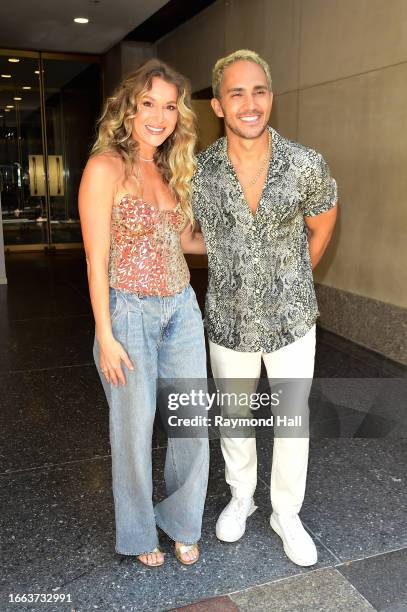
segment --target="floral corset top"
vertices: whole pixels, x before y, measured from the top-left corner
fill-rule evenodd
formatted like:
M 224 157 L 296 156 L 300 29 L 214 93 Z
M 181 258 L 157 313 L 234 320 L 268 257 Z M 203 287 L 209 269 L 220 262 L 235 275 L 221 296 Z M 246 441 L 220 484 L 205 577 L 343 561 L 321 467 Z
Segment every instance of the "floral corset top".
M 126 193 L 113 207 L 111 222 L 111 237 L 109 263 L 109 283 L 111 287 L 121 290 L 149 295 L 168 296 L 173 295 L 181 291 L 188 285 L 190 278 L 189 270 L 181 248 L 179 235 L 186 225 L 188 219 L 179 206 L 171 210 L 161 210 L 139 198 Z

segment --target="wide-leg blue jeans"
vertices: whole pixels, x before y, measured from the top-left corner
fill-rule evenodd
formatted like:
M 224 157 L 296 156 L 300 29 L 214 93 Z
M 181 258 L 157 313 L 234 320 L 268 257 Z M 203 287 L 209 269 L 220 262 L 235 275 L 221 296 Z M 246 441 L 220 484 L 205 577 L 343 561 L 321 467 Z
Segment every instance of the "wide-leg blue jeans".
M 110 308 L 113 336 L 122 344 L 134 366 L 134 371 L 130 371 L 122 364 L 127 384 L 115 386 L 107 382 L 100 370 L 98 342 L 94 343 L 94 356 L 110 409 L 110 437 L 112 460 L 112 474 L 116 527 L 116 549 L 119 554 L 136 555 L 151 551 L 158 545 L 156 524 L 174 540 L 189 544 L 199 541 L 207 485 L 209 462 L 208 437 L 173 437 L 168 440 L 164 477 L 168 496 L 154 507 L 152 499 L 152 437 L 157 395 L 157 379 L 206 379 L 206 356 L 202 318 L 193 289 L 189 286 L 181 292 L 169 297 L 145 296 L 110 288 Z M 203 405 L 202 416 L 207 414 Z

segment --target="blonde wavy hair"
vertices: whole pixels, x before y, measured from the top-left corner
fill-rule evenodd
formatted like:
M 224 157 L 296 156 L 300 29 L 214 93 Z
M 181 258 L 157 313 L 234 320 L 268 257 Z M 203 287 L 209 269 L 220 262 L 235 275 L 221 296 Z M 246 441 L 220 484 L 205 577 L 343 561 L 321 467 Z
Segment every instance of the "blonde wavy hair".
M 98 134 L 90 156 L 108 152 L 116 152 L 124 162 L 126 179 L 136 170 L 135 178 L 139 180 L 138 173 L 139 145 L 132 137 L 133 121 L 142 98 L 151 89 L 153 77 L 158 77 L 176 86 L 178 118 L 174 132 L 157 148 L 154 156 L 155 162 L 164 180 L 168 185 L 192 226 L 194 221 L 191 203 L 191 180 L 196 167 L 195 150 L 197 140 L 196 125 L 196 118 L 191 105 L 190 88 L 185 78 L 161 60 L 152 58 L 144 63 L 135 71 L 127 76 L 116 89 L 111 97 L 107 99 L 104 109 L 98 123 Z

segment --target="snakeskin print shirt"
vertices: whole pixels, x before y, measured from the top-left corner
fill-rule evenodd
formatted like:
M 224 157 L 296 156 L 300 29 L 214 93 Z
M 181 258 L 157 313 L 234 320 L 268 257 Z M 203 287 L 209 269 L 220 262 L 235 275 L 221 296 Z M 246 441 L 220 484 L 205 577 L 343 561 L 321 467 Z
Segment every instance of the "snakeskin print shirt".
M 109 283 L 111 287 L 121 290 L 148 295 L 169 296 L 182 291 L 188 285 L 190 278 L 189 270 L 181 248 L 179 233 L 186 227 L 187 219 L 183 212 L 178 206 L 173 210 L 159 210 L 154 206 L 137 197 L 126 194 L 112 207 L 110 252 L 109 263 Z
M 314 216 L 326 211 L 337 203 L 336 181 L 331 177 L 327 164 L 318 152 L 283 137 L 270 127 L 272 138 L 272 154 L 263 191 L 255 215 L 249 209 L 235 171 L 228 157 L 226 138 L 221 138 L 198 155 L 198 167 L 193 182 L 193 206 L 195 217 L 200 224 L 207 248 L 209 279 L 205 310 L 205 323 L 210 341 L 225 347 L 245 352 L 272 352 L 305 335 L 314 324 L 319 314 L 316 299 L 304 216 Z

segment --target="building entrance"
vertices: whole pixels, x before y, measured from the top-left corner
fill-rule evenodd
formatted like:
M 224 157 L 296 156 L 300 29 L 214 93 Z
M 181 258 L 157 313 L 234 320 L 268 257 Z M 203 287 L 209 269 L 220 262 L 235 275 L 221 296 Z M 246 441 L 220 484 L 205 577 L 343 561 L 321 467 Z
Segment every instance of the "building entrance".
M 95 123 L 100 110 L 101 92 L 100 58 L 96 56 L 0 50 L 0 188 L 4 243 L 7 250 L 15 250 L 74 247 L 82 244 L 77 202 L 78 190 L 81 174 L 95 136 Z

